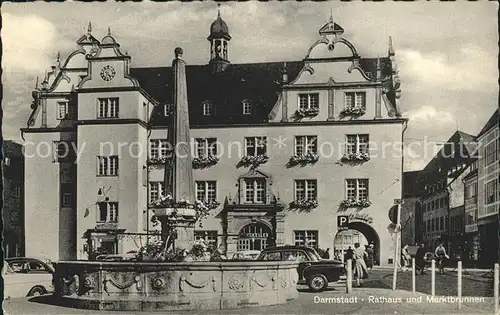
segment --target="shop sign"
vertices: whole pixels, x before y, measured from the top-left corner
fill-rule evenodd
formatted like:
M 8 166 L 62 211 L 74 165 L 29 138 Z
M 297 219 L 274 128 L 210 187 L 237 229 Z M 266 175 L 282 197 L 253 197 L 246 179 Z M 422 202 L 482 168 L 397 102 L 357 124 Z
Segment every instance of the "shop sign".
M 478 231 L 478 227 L 477 224 L 472 224 L 470 225 L 466 225 L 465 228 L 465 232 L 468 233 L 476 232 Z
M 367 213 L 363 214 L 354 213 L 349 215 L 349 221 L 357 220 L 358 221 L 362 221 L 368 223 L 372 223 L 373 221 L 373 220 Z
M 244 235 L 248 238 L 266 238 L 268 237 L 268 233 L 248 233 Z

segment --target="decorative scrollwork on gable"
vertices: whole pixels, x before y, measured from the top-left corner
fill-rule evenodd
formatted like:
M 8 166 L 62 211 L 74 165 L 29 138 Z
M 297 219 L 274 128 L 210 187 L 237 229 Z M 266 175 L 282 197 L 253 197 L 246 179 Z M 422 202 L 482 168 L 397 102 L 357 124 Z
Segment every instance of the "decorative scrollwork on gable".
M 330 41 L 328 40 L 326 36 L 322 35 L 320 39 L 315 42 L 309 49 L 307 53 L 305 58 L 309 58 L 309 56 L 312 50 L 317 46 L 321 44 L 325 44 L 328 45 Z
M 71 83 L 71 80 L 69 76 L 67 75 L 65 71 L 61 72 L 61 79 L 65 80 L 67 83 Z
M 361 74 L 366 80 L 371 81 L 371 79 L 364 71 L 361 67 L 359 61 L 359 59 L 355 59 L 351 61 L 353 62 L 352 63 L 350 67 L 349 67 L 347 71 L 350 73 L 352 73 L 353 70 L 358 70 Z
M 312 75 L 314 74 L 314 70 L 309 63 L 306 63 L 304 66 L 303 71 L 307 71 L 308 72 Z

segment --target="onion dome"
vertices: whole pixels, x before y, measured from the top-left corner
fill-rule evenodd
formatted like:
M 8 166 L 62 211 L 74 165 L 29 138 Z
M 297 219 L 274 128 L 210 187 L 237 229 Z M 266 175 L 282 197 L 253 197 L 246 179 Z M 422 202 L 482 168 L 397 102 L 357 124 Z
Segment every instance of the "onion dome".
M 116 43 L 115 39 L 111 36 L 111 31 L 109 27 L 108 30 L 108 34 L 102 39 L 101 44 L 104 45 L 115 45 Z
M 232 38 L 229 34 L 229 30 L 226 22 L 221 18 L 220 14 L 220 10 L 219 9 L 218 14 L 218 15 L 215 21 L 211 24 L 210 29 L 210 35 L 208 39 L 221 38 L 223 38 L 229 40 Z

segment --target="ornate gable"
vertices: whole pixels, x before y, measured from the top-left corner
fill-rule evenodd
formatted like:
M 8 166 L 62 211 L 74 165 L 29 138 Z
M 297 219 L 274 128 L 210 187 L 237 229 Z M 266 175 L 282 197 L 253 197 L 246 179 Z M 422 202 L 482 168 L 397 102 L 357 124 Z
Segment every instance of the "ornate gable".
M 292 85 L 315 84 L 331 85 L 357 83 L 370 83 L 373 81 L 371 75 L 365 72 L 360 65 L 360 58 L 353 44 L 343 37 L 344 29 L 334 21 L 331 15 L 329 20 L 319 31 L 320 37 L 309 49 L 304 59 L 305 65 Z
M 131 57 L 126 53 L 122 53 L 119 45 L 111 34 L 111 30 L 108 28 L 108 33 L 101 41 L 100 45 L 95 45 L 87 56 L 89 63 L 89 68 L 88 75 L 79 83 L 78 88 L 98 88 L 107 87 L 111 88 L 130 87 L 139 87 L 138 81 L 130 76 L 130 71 L 129 66 Z

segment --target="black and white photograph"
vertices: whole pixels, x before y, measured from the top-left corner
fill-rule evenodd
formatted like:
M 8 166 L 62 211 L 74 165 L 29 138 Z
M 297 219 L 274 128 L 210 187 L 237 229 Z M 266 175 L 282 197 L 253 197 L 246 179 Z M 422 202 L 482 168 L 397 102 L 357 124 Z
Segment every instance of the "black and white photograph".
M 401 314 L 500 314 L 500 211 L 499 2 L 492 1 L 207 1 L 191 2 L 121 1 L 3 2 L 1 14 L 2 76 L 2 194 L 3 312 L 10 314 Z

